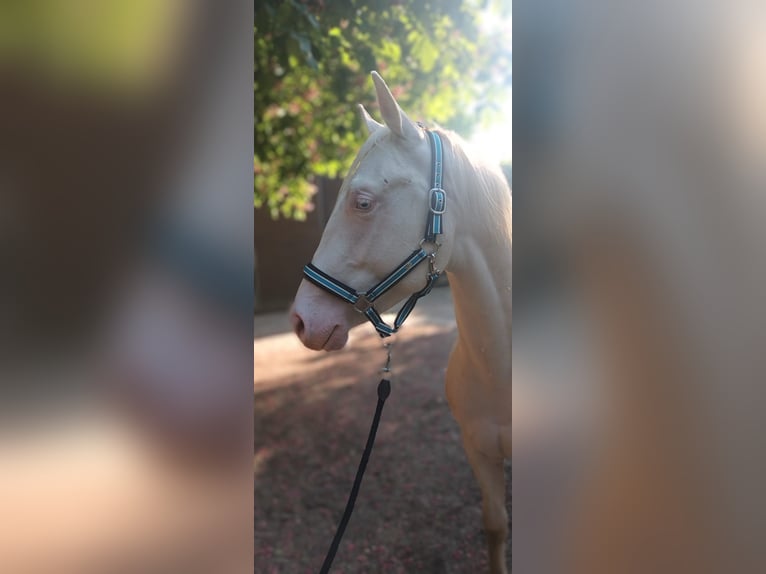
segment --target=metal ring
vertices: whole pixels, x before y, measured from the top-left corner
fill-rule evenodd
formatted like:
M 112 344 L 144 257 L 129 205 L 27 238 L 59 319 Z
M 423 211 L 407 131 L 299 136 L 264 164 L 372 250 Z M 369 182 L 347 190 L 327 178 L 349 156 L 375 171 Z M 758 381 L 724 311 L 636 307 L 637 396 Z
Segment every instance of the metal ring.
M 427 241 L 425 237 L 420 240 L 419 245 L 421 247 L 425 244 L 423 243 L 428 243 L 433 244 L 436 248 L 433 252 L 434 254 L 438 252 L 440 246 L 441 247 L 442 245 L 443 244 L 437 241 Z

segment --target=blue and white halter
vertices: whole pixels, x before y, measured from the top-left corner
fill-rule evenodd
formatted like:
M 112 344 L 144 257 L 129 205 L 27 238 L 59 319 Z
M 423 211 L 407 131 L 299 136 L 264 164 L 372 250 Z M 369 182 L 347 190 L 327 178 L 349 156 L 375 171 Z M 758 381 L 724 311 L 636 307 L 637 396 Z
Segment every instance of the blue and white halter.
M 311 263 L 304 266 L 303 273 L 308 280 L 329 293 L 351 304 L 359 312 L 365 315 L 382 338 L 387 337 L 397 332 L 411 312 L 420 298 L 428 294 L 441 273 L 433 264 L 440 245 L 437 240 L 439 235 L 443 233 L 442 218 L 446 208 L 446 195 L 442 187 L 442 144 L 440 136 L 432 130 L 426 130 L 431 148 L 432 166 L 431 188 L 429 192 L 429 209 L 424 237 L 416 250 L 380 282 L 365 292 L 359 292 L 324 272 Z M 429 270 L 425 287 L 411 295 L 396 316 L 393 327 L 386 324 L 374 306 L 374 302 L 398 283 L 427 258 Z M 435 247 L 430 253 L 424 249 L 423 244 L 430 244 Z

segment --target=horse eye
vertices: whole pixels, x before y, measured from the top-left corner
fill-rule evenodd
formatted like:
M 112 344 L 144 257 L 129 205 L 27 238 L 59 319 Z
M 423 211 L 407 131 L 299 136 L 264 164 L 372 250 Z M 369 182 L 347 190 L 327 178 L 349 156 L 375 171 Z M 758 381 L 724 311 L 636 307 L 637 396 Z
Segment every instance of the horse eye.
M 363 211 L 369 210 L 372 206 L 372 202 L 369 198 L 365 198 L 361 197 L 356 199 L 355 204 L 356 209 Z

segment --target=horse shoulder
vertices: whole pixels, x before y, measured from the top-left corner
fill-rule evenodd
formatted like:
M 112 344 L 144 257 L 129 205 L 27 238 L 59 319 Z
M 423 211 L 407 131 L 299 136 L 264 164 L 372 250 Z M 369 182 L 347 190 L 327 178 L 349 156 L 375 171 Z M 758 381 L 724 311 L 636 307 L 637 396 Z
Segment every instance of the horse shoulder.
M 485 365 L 478 365 L 458 343 L 451 354 L 446 377 L 446 390 L 448 402 L 465 440 L 469 441 L 479 451 L 490 457 L 506 458 L 510 456 L 511 448 L 511 416 L 512 406 L 510 369 L 506 374 L 503 364 L 496 367 L 500 370 L 493 372 L 493 368 Z

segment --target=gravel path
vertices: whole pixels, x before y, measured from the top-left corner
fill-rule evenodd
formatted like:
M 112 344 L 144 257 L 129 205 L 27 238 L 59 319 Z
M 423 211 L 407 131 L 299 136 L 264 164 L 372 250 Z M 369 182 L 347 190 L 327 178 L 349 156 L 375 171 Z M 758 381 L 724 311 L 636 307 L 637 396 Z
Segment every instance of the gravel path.
M 347 348 L 335 353 L 307 351 L 287 328 L 286 312 L 255 317 L 255 573 L 318 573 L 345 504 L 374 411 L 379 369 L 385 357 L 380 340 L 368 323 L 353 330 Z M 487 571 L 485 541 L 481 525 L 480 494 L 460 444 L 459 431 L 446 403 L 443 380 L 447 358 L 457 335 L 448 288 L 440 288 L 420 302 L 398 337 L 394 347 L 392 393 L 386 404 L 376 442 L 353 515 L 333 565 L 333 573 L 482 573 Z M 510 465 L 507 466 L 509 512 L 510 508 Z

